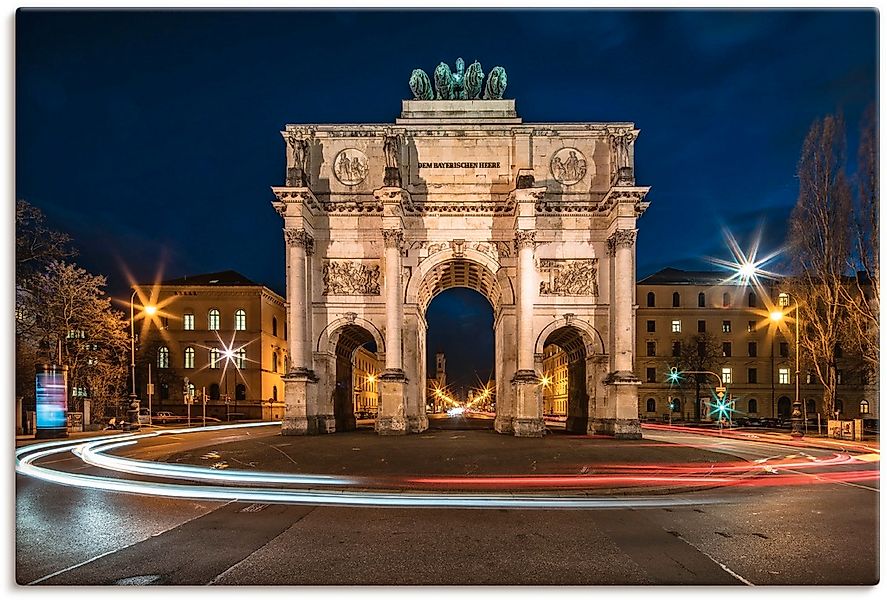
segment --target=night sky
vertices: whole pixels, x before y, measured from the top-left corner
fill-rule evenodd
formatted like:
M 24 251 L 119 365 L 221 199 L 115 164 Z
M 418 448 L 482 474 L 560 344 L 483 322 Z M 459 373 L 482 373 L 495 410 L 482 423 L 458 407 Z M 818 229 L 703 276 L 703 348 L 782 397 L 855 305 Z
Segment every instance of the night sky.
M 41 208 L 52 225 L 69 233 L 80 251 L 79 264 L 108 277 L 111 294 L 128 297 L 124 266 L 139 281 L 151 281 L 159 268 L 166 278 L 232 269 L 284 293 L 284 247 L 270 186 L 284 184 L 285 150 L 279 131 L 288 123 L 393 122 L 409 93 L 408 78 L 414 67 L 430 73 L 440 61 L 479 60 L 486 71 L 499 64 L 508 70 L 507 98 L 514 98 L 523 121 L 633 121 L 642 130 L 636 145 L 637 184 L 652 186 L 650 207 L 639 221 L 638 277 L 666 268 L 708 268 L 703 256 L 728 256 L 720 230 L 726 225 L 743 241 L 763 223 L 764 250 L 779 247 L 797 192 L 795 170 L 803 138 L 812 121 L 834 111 L 844 112 L 852 157 L 860 115 L 877 96 L 878 14 L 874 11 L 465 11 L 61 12 L 23 10 L 16 13 L 15 195 Z M 451 375 L 468 383 L 487 376 L 492 360 L 491 310 L 483 298 L 472 292 L 448 291 L 429 307 L 429 351 L 445 350 Z M 490 331 L 490 341 L 465 344 L 462 332 Z

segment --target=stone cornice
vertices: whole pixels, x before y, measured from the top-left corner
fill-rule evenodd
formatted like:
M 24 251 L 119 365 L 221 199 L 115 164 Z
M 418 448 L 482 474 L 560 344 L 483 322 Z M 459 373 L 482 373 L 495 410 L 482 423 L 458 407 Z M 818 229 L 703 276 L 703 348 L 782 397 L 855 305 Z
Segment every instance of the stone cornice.
M 633 202 L 635 205 L 635 214 L 640 216 L 650 203 L 643 202 L 646 195 L 650 191 L 650 186 L 640 187 L 635 186 L 633 187 L 615 186 L 610 189 L 601 202 L 597 206 L 596 212 L 601 213 L 609 213 L 615 205 L 621 202 Z

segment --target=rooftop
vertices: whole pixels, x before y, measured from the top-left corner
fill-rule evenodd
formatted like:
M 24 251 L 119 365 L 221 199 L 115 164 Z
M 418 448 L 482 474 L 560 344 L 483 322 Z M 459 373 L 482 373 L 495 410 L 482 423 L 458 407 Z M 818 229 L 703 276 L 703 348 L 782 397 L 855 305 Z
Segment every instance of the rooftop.
M 637 285 L 705 285 L 709 286 L 716 285 L 742 285 L 738 279 L 734 279 L 729 282 L 724 281 L 730 276 L 729 272 L 723 270 L 701 271 L 686 271 L 674 268 L 667 267 L 637 282 Z
M 264 286 L 249 279 L 237 272 L 232 270 L 219 272 L 189 276 L 163 281 L 160 285 L 183 285 L 206 286 Z

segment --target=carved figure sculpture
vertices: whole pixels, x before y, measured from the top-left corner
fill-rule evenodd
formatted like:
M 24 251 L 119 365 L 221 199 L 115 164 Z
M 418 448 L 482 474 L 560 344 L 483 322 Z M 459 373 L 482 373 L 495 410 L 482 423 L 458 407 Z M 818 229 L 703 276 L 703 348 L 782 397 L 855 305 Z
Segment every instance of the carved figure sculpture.
M 470 100 L 479 98 L 482 90 L 484 73 L 479 62 L 475 60 L 468 68 L 465 74 L 464 81 L 464 97 Z
M 427 74 L 422 69 L 414 69 L 409 80 L 409 85 L 415 100 L 432 100 L 434 96 L 431 82 Z
M 400 138 L 402 137 L 391 129 L 386 129 L 383 146 L 386 163 L 386 168 L 398 168 L 400 149 Z
M 292 134 L 288 136 L 287 140 L 292 150 L 293 156 L 293 167 L 300 169 L 303 173 L 307 172 L 309 166 L 308 162 L 309 150 L 309 145 L 306 139 L 297 137 Z
M 436 68 L 434 74 L 434 82 L 436 93 L 436 99 L 441 100 L 449 100 L 454 99 L 454 82 L 453 75 L 448 65 L 442 62 Z
M 500 66 L 496 66 L 491 71 L 488 77 L 483 99 L 502 99 L 507 83 L 507 76 L 504 68 Z

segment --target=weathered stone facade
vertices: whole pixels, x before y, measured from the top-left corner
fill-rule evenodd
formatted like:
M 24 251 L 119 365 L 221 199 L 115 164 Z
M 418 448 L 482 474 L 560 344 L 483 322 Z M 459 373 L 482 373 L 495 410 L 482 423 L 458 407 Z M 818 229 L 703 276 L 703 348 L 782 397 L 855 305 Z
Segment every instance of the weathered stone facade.
M 539 384 L 544 346 L 555 344 L 569 353 L 571 382 L 567 427 L 574 431 L 608 433 L 627 438 L 640 437 L 634 357 L 635 220 L 645 211 L 647 188 L 634 185 L 633 144 L 638 132 L 632 123 L 522 123 L 511 100 L 408 100 L 394 125 L 287 125 L 282 134 L 287 143 L 287 186 L 273 188 L 286 235 L 291 372 L 287 376 L 285 434 L 330 432 L 347 419 L 335 414 L 337 382 L 348 376 L 336 363 L 345 348 L 373 341 L 385 369 L 379 376 L 379 411 L 375 429 L 382 435 L 418 432 L 426 429 L 425 310 L 434 296 L 451 287 L 470 287 L 487 297 L 494 309 L 497 431 L 522 436 L 542 436 L 542 391 Z

